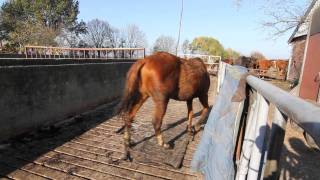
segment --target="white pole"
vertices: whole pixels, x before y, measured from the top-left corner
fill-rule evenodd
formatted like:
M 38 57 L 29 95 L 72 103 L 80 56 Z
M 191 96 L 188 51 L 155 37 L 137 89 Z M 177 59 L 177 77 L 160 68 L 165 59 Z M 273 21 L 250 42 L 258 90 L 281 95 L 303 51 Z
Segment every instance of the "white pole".
M 238 168 L 237 172 L 236 177 L 237 180 L 245 180 L 248 172 L 249 166 L 249 162 L 251 155 L 253 143 L 255 142 L 255 137 L 256 121 L 258 114 L 258 112 L 261 96 L 257 96 L 255 101 L 251 105 L 248 117 L 245 134 L 242 149 L 242 151 Z
M 260 96 L 260 101 L 258 105 L 258 115 L 256 120 L 255 137 L 254 139 L 252 152 L 250 160 L 248 175 L 247 179 L 250 180 L 255 180 L 260 179 L 260 177 L 262 170 L 263 165 L 262 163 L 264 160 L 265 148 L 265 138 L 267 126 L 268 113 L 269 109 L 269 105 L 262 95 L 258 93 L 258 96 Z
M 218 80 L 217 85 L 217 93 L 221 92 L 220 91 L 220 87 L 221 88 L 223 83 L 226 71 L 226 63 L 220 62 L 219 65 L 218 78 L 217 82 Z

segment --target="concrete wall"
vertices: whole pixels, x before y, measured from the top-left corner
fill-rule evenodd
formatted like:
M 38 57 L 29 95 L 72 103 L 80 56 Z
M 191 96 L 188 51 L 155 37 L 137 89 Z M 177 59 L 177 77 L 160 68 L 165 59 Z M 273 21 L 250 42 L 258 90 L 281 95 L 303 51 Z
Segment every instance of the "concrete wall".
M 37 127 L 53 123 L 79 113 L 89 108 L 100 104 L 105 103 L 120 97 L 124 86 L 126 73 L 133 62 L 121 62 L 113 63 L 105 62 L 103 63 L 89 63 L 67 64 L 60 64 L 52 63 L 48 65 L 22 65 L 16 64 L 12 66 L 4 65 L 0 66 L 0 141 L 7 139 L 33 129 Z

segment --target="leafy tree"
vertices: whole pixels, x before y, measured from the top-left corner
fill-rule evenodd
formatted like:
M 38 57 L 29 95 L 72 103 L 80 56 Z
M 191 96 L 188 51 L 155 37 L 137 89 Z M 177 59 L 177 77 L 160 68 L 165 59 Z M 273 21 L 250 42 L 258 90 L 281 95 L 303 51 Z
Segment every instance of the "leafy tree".
M 225 50 L 225 54 L 224 58 L 233 59 L 238 59 L 240 57 L 240 53 L 230 48 L 229 48 Z
M 57 35 L 56 31 L 39 23 L 34 24 L 27 21 L 28 22 L 23 22 L 18 24 L 15 29 L 15 30 L 9 33 L 9 39 L 11 39 L 11 44 L 18 46 L 20 48 L 25 44 L 40 45 L 56 45 L 55 38 Z M 23 50 L 21 49 L 19 49 L 19 50 Z
M 191 49 L 192 53 L 202 53 L 209 55 L 213 55 L 224 56 L 225 54 L 224 49 L 220 42 L 217 40 L 211 37 L 198 37 L 194 39 L 191 44 Z
M 153 48 L 153 52 L 162 51 L 168 52 L 170 53 L 174 53 L 175 51 L 175 39 L 173 37 L 169 36 L 162 35 L 158 37 L 155 42 Z
M 78 23 L 77 18 L 78 13 L 79 15 L 79 2 L 76 0 L 38 0 L 34 1 L 24 0 L 10 0 L 4 2 L 1 7 L 0 14 L 0 38 L 8 41 L 12 44 L 18 46 L 22 46 L 26 45 L 30 43 L 45 45 L 55 45 L 54 38 L 53 34 L 58 35 L 63 29 L 67 29 L 72 32 L 78 33 L 82 33 L 86 30 L 83 22 Z M 46 41 L 39 41 L 42 39 L 31 36 L 36 39 L 31 40 L 31 37 L 26 37 L 22 38 L 25 33 L 35 34 L 39 34 L 43 30 L 49 33 L 44 33 L 41 37 L 45 36 Z M 22 30 L 27 27 L 32 29 L 24 29 L 28 32 Z M 41 31 L 40 27 L 43 28 Z M 31 27 L 34 25 L 35 27 Z

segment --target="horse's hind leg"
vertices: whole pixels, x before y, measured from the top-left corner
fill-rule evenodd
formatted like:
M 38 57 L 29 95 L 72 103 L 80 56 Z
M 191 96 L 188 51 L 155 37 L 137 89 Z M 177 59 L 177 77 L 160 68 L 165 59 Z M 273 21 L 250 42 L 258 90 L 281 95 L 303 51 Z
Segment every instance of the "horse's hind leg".
M 131 137 L 130 132 L 132 124 L 133 121 L 136 114 L 140 108 L 147 99 L 150 96 L 146 95 L 142 95 L 142 96 L 138 101 L 138 102 L 134 104 L 132 108 L 129 112 L 128 118 L 125 118 L 125 122 L 124 141 L 124 145 L 125 151 L 124 158 L 126 159 L 130 158 L 129 155 L 129 148 L 131 144 L 131 140 L 130 142 Z
M 124 135 L 125 143 L 129 145 L 130 145 L 130 132 L 132 124 L 133 121 L 136 114 L 145 101 L 147 100 L 148 96 L 146 95 L 142 95 L 142 96 L 138 101 L 138 102 L 134 104 L 132 108 L 129 112 L 129 114 L 128 118 L 125 119 L 125 130 Z
M 194 99 L 189 100 L 187 101 L 188 115 L 188 125 L 187 130 L 190 135 L 192 135 L 192 123 L 193 113 L 192 100 Z
M 208 101 L 208 95 L 206 94 L 204 95 L 199 97 L 199 99 L 203 107 L 203 109 L 201 113 L 201 116 L 199 120 L 195 125 L 195 130 L 196 132 L 200 130 L 201 126 L 202 122 L 203 123 L 207 116 L 209 108 Z
M 159 145 L 165 147 L 165 148 L 169 148 L 170 146 L 166 143 L 164 143 L 163 137 L 161 133 L 161 131 L 162 121 L 166 111 L 168 102 L 168 99 L 164 99 L 158 100 L 159 99 L 154 99 L 155 106 L 154 109 L 154 117 L 152 121 L 153 127 L 154 125 L 155 135 L 156 137 Z

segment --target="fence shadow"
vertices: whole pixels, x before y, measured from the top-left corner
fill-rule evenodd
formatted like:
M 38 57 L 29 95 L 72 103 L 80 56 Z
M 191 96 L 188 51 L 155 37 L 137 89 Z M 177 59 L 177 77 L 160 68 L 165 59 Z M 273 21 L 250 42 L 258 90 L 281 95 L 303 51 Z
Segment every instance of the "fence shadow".
M 280 163 L 280 168 L 281 172 L 280 179 L 303 179 L 308 180 L 319 179 L 320 175 L 320 171 L 318 169 L 320 166 L 320 153 L 314 150 L 307 146 L 304 140 L 295 137 L 291 137 L 288 141 L 288 146 L 283 145 L 282 156 Z
M 34 164 L 31 162 L 37 161 L 36 159 L 66 143 L 92 129 L 104 122 L 107 121 L 115 116 L 114 111 L 117 102 L 110 104 L 101 106 L 95 109 L 88 113 L 85 113 L 79 116 L 75 117 L 75 121 L 67 125 L 62 126 L 58 128 L 50 128 L 43 130 L 39 130 L 16 138 L 9 141 L 7 146 L 0 146 L 0 177 L 5 176 L 17 170 L 22 169 L 28 164 Z M 178 126 L 179 126 L 187 121 L 187 118 L 181 118 L 175 122 L 168 124 L 162 129 L 164 132 L 168 131 L 172 131 Z M 182 138 L 186 131 L 181 131 L 183 132 L 177 134 L 168 140 L 172 143 Z M 138 142 L 136 142 L 136 145 L 145 141 L 146 141 L 154 136 L 154 134 L 149 137 L 145 138 Z M 193 117 L 195 118 L 201 115 L 201 110 L 200 112 L 195 113 Z
M 112 103 L 100 106 L 88 113 L 83 114 L 75 117 L 75 121 L 57 128 L 52 127 L 47 129 L 38 130 L 18 137 L 7 142 L 7 145 L 2 145 L 0 148 L 0 177 L 5 176 L 26 165 L 33 161 L 42 155 L 56 148 L 80 135 L 104 122 L 114 116 L 114 108 L 117 102 Z

